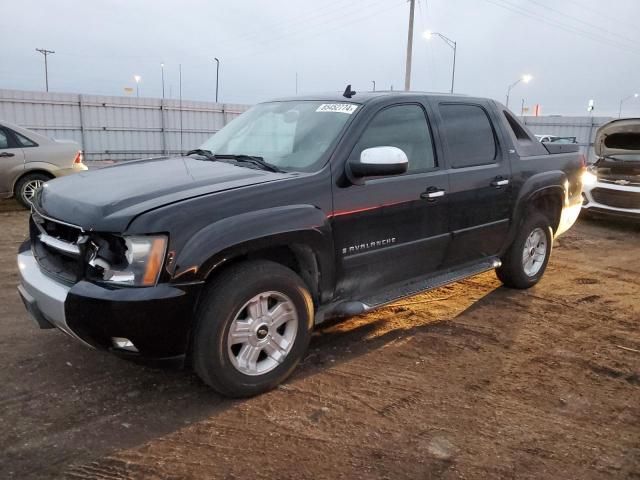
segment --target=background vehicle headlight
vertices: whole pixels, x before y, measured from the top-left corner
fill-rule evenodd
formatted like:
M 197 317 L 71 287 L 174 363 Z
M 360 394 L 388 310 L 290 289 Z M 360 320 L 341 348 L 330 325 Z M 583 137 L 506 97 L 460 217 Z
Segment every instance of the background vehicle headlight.
M 587 186 L 594 185 L 597 181 L 597 175 L 588 170 L 585 170 L 582 175 L 582 184 Z
M 167 244 L 167 237 L 163 235 L 155 236 L 129 236 L 123 237 L 126 249 L 124 256 L 124 269 L 119 264 L 118 268 L 110 268 L 104 269 L 103 276 L 103 280 L 111 283 L 136 286 L 152 286 L 156 284 L 164 262 Z

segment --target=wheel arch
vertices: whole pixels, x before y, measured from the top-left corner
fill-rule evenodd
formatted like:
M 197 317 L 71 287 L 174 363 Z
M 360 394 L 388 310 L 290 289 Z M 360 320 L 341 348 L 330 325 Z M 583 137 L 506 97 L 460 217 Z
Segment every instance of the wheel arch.
M 549 171 L 534 175 L 527 180 L 519 191 L 515 204 L 510 240 L 513 240 L 517 231 L 531 209 L 535 209 L 539 211 L 547 217 L 554 233 L 557 231 L 560 222 L 561 214 L 567 195 L 566 187 L 567 183 L 567 177 L 565 173 L 561 171 Z
M 316 304 L 322 303 L 330 295 L 334 277 L 333 244 L 330 227 L 326 216 L 320 209 L 310 206 L 290 206 L 244 213 L 240 215 L 226 218 L 203 228 L 192 237 L 176 256 L 172 274 L 173 280 L 178 282 L 191 281 L 213 282 L 220 273 L 231 266 L 245 260 L 260 259 L 271 260 L 289 267 L 299 275 L 308 287 Z

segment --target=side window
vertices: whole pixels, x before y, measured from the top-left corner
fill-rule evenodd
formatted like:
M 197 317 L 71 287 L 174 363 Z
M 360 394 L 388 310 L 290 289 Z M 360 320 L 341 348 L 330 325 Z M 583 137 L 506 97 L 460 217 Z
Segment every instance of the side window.
M 485 110 L 478 105 L 461 104 L 440 104 L 439 110 L 443 120 L 444 135 L 451 157 L 451 167 L 458 168 L 490 164 L 495 162 L 497 150 L 494 131 Z
M 9 148 L 9 142 L 8 137 L 5 131 L 1 129 L 0 130 L 0 149 L 5 149 Z
M 20 133 L 14 131 L 13 133 L 17 140 L 21 147 L 34 147 L 39 146 L 34 142 Z
M 351 154 L 351 160 L 358 158 L 363 150 L 378 146 L 392 146 L 402 149 L 408 157 L 409 163 L 408 174 L 433 169 L 436 165 L 431 135 L 424 110 L 419 105 L 398 105 L 386 108 L 378 113 L 368 125 Z

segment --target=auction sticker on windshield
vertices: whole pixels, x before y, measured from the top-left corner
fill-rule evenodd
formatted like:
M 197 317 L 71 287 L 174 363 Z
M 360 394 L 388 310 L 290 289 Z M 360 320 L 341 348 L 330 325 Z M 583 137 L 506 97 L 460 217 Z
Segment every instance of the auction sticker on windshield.
M 349 104 L 321 104 L 316 110 L 316 112 L 329 112 L 351 114 L 355 112 L 357 108 L 357 105 Z

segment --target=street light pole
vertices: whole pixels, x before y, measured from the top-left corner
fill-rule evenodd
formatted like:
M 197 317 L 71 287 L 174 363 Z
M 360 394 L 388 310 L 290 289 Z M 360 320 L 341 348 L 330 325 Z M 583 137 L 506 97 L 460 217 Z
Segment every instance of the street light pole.
M 513 88 L 521 82 L 528 83 L 530 82 L 533 77 L 529 74 L 525 74 L 509 86 L 507 91 L 506 100 L 506 105 L 507 109 L 509 107 L 509 103 L 510 93 Z
M 136 83 L 136 96 L 139 97 L 139 83 L 141 79 L 142 78 L 138 75 L 134 75 L 134 79 Z
M 453 58 L 452 73 L 450 93 L 453 93 L 454 91 L 455 74 L 456 64 L 457 42 L 453 40 L 438 32 L 434 32 L 427 31 L 422 35 L 427 39 L 429 39 L 433 36 L 437 36 L 443 40 L 453 51 Z
M 165 97 L 165 89 L 164 70 L 164 63 L 161 63 L 161 70 L 162 88 L 162 99 L 166 98 Z
M 621 118 L 622 109 L 623 103 L 627 100 L 631 98 L 638 98 L 639 94 L 638 93 L 634 93 L 634 94 L 628 96 L 621 99 L 620 102 L 619 107 L 618 118 Z
M 45 70 L 45 82 L 46 92 L 50 91 L 49 90 L 48 83 L 48 68 L 47 57 L 49 54 L 53 54 L 56 52 L 49 50 L 36 48 L 35 50 L 40 53 L 43 54 L 44 58 Z
M 219 81 L 219 69 L 220 63 L 219 59 L 214 57 L 214 61 L 216 62 L 216 87 L 215 98 L 215 102 L 218 103 L 218 99 Z

